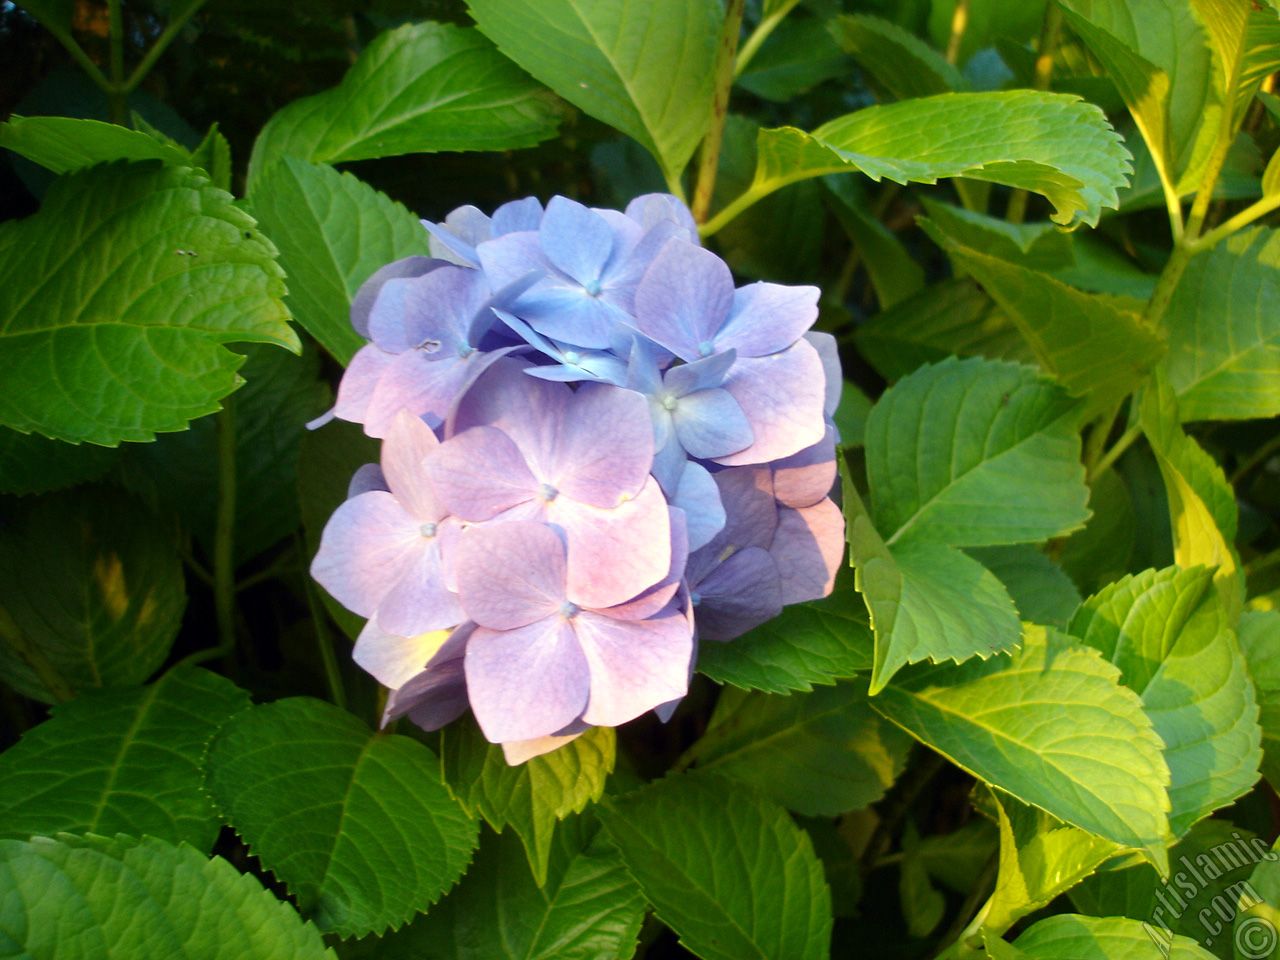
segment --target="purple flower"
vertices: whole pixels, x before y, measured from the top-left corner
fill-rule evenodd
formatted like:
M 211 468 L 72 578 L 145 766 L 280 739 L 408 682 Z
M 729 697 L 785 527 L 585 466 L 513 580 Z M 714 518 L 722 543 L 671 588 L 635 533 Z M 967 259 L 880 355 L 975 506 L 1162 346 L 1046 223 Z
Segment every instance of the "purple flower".
M 465 620 L 457 598 L 446 586 L 445 555 L 461 529 L 436 496 L 422 467 L 422 460 L 439 445 L 433 431 L 407 412 L 399 413 L 382 448 L 382 469 L 388 489 L 363 492 L 342 504 L 327 523 L 310 573 L 341 603 L 359 615 L 373 618 L 384 632 L 406 638 L 456 625 Z
M 423 225 L 431 234 L 431 250 L 434 256 L 465 266 L 477 268 L 481 265 L 475 248 L 480 243 L 512 232 L 537 230 L 543 214 L 543 208 L 536 198 L 530 197 L 500 205 L 491 219 L 474 206 L 466 205 L 451 212 L 442 225 L 423 220 Z
M 390 635 L 380 630 L 372 619 L 357 638 L 352 658 L 390 690 L 381 725 L 406 715 L 416 724 L 428 731 L 440 728 L 463 714 L 468 706 L 463 664 L 466 642 L 475 626 L 469 621 L 452 631 L 443 630 L 408 638 Z
M 686 692 L 693 634 L 687 619 L 672 602 L 645 619 L 621 619 L 608 610 L 593 607 L 567 583 L 571 550 L 550 526 L 534 522 L 519 521 L 467 529 L 459 541 L 458 585 L 464 609 L 477 626 L 466 645 L 465 670 L 469 701 L 483 731 L 491 742 L 523 741 L 557 734 L 578 721 L 593 725 L 618 725 Z

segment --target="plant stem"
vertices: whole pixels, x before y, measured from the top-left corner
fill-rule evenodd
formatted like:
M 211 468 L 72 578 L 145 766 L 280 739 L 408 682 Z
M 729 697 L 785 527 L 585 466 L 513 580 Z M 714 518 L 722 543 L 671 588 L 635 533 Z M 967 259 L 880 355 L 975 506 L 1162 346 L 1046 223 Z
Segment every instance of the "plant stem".
M 236 449 L 234 398 L 228 396 L 215 421 L 218 441 L 219 482 L 215 524 L 214 559 L 213 575 L 214 579 L 215 613 L 219 639 L 218 651 L 228 656 L 234 649 L 236 640 L 235 621 L 235 602 L 236 592 L 234 560 L 237 492 Z
M 107 95 L 110 122 L 117 125 L 126 125 L 128 117 L 128 105 L 127 92 L 124 88 L 124 33 L 121 0 L 108 0 L 108 21 L 109 65 L 110 81 L 105 90 Z
M 991 855 L 960 909 L 952 925 L 942 939 L 945 946 L 937 955 L 938 960 L 943 958 L 984 957 L 986 953 L 982 945 L 975 946 L 968 941 L 980 932 L 991 907 L 990 891 L 998 876 L 999 857 L 998 851 Z M 987 898 L 985 904 L 974 912 L 983 896 Z
M 1142 317 L 1144 323 L 1153 328 L 1158 330 L 1177 285 L 1195 251 L 1186 242 L 1178 242 L 1164 268 Z
M 717 174 L 730 93 L 734 75 L 734 63 L 737 51 L 745 0 L 728 0 L 718 48 L 715 70 L 715 84 L 711 115 L 706 135 L 701 144 L 699 167 L 690 210 L 696 222 L 705 223 L 709 212 Z
M 741 75 L 764 42 L 777 26 L 797 4 L 800 0 L 785 0 L 785 2 L 759 23 L 742 46 L 737 58 L 733 74 L 735 78 Z
M 1086 482 L 1091 483 L 1113 465 L 1114 463 L 1137 438 L 1142 431 L 1140 426 L 1136 425 L 1129 428 L 1087 473 Z
M 182 15 L 168 24 L 123 85 L 123 92 L 127 94 L 133 91 L 151 70 L 155 63 L 190 19 L 203 5 L 206 0 L 201 0 L 184 11 Z
M 331 700 L 339 708 L 346 709 L 345 691 L 333 646 L 333 640 L 328 628 L 324 611 L 316 595 L 315 585 L 309 576 L 304 578 L 307 601 L 316 636 L 317 645 Z M 306 564 L 306 549 L 300 536 L 297 540 L 297 548 L 302 562 Z M 381 709 L 379 715 L 379 722 L 381 717 Z
M 1095 465 L 1105 448 L 1106 441 L 1120 412 L 1121 403 L 1116 403 L 1111 409 L 1096 420 L 1092 431 L 1089 436 L 1084 453 L 1083 461 L 1088 475 L 1093 475 Z
M 1186 245 L 1193 254 L 1210 248 L 1222 239 L 1261 217 L 1280 207 L 1280 192 L 1259 200 L 1218 226 Z

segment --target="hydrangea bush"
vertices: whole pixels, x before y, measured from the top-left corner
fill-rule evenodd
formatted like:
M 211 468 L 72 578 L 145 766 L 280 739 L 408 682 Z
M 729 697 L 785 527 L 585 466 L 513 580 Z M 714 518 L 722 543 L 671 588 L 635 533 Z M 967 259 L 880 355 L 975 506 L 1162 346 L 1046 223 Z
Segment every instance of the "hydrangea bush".
M 0 198 L 0 398 L 0 955 L 39 958 L 578 960 L 905 958 L 1262 960 L 1280 943 L 1276 744 L 1280 739 L 1280 239 L 1278 4 L 1245 0 L 919 0 L 434 0 L 413 10 L 337 0 L 323 12 L 278 0 L 242 5 L 25 2 L 0 6 Z

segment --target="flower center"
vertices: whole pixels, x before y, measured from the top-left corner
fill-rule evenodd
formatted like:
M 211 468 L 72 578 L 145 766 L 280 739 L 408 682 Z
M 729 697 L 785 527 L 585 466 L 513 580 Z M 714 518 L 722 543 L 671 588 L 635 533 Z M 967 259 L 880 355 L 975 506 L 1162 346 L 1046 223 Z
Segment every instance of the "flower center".
M 704 341 L 698 344 L 698 348 L 699 356 L 704 358 L 710 356 L 714 351 L 714 346 L 712 342 L 708 341 Z
M 571 619 L 579 613 L 580 609 L 578 606 L 566 600 L 561 605 L 558 611 L 559 614 L 567 619 Z
M 436 536 L 437 530 L 437 524 L 433 522 L 434 523 L 424 523 L 420 525 L 420 533 L 423 538 L 432 538 Z
M 678 404 L 678 399 L 669 395 L 664 395 L 661 399 L 661 404 L 667 411 L 673 411 Z
M 699 605 L 702 599 L 700 594 L 696 592 L 692 592 L 690 595 L 691 604 L 695 606 Z
M 549 484 L 543 482 L 538 489 L 538 497 L 545 502 L 552 502 L 558 495 L 558 490 Z
M 563 362 L 569 365 L 575 365 L 579 364 L 582 358 L 580 354 L 575 351 L 568 351 L 563 354 Z
M 599 280 L 592 280 L 583 284 L 584 289 L 588 296 L 593 297 L 598 297 L 601 293 L 601 286 Z

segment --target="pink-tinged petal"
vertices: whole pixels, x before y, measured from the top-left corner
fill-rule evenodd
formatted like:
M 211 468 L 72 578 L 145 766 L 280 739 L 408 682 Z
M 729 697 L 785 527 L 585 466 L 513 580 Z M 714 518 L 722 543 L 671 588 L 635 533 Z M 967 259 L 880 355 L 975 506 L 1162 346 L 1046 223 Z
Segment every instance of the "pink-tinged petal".
M 787 457 L 819 441 L 825 432 L 823 409 L 825 384 L 821 361 L 814 347 L 804 340 L 799 340 L 782 352 L 761 358 L 740 358 L 731 370 L 723 386 L 737 400 L 753 429 L 756 440 L 743 451 L 715 459 L 720 463 L 728 465 L 763 463 Z
M 711 640 L 729 640 L 776 616 L 783 607 L 783 587 L 778 565 L 768 552 L 758 547 L 749 547 L 734 553 L 716 567 L 703 581 L 692 588 L 697 597 L 695 613 L 700 638 Z
M 538 418 L 540 425 L 534 429 L 535 435 L 546 428 L 540 424 L 545 417 L 544 407 L 558 407 L 557 395 L 573 393 L 567 385 L 541 382 L 524 374 L 525 369 L 532 365 L 529 361 L 507 356 L 497 359 L 473 382 L 452 413 L 446 431 L 446 438 L 477 426 L 494 426 L 508 433 L 531 418 Z
M 464 667 L 464 657 L 467 642 L 476 625 L 465 623 L 446 635 L 443 643 L 426 663 L 423 669 L 389 694 L 380 726 L 407 714 L 413 722 L 427 731 L 438 729 L 464 713 L 468 706 Z
M 612 509 L 602 509 L 561 496 L 546 505 L 546 520 L 564 531 L 568 550 L 567 598 L 579 606 L 601 609 L 625 602 L 662 580 L 669 570 L 671 561 L 671 538 L 668 505 L 656 481 L 650 479 L 636 498 Z
M 569 620 L 558 613 L 525 626 L 504 632 L 478 627 L 468 642 L 465 660 L 466 681 L 472 709 L 486 738 L 493 743 L 528 740 L 552 735 L 584 714 L 591 684 L 589 666 Z
M 593 725 L 616 726 L 687 692 L 692 651 L 692 629 L 687 619 L 673 604 L 654 617 L 638 621 L 622 621 L 584 610 L 571 621 L 590 670 L 590 697 L 582 720 Z
M 836 448 L 836 434 L 834 426 L 828 422 L 823 440 L 791 456 L 772 463 L 775 496 L 779 502 L 791 507 L 805 507 L 813 505 L 830 494 L 837 477 Z
M 311 574 L 340 603 L 361 616 L 370 617 L 420 548 L 422 538 L 416 523 L 389 492 L 371 491 L 346 501 L 334 512 L 323 531 L 320 547 L 311 565 Z
M 588 383 L 581 385 L 561 409 L 561 418 L 546 444 L 545 468 L 553 473 L 550 481 L 566 496 L 598 507 L 614 507 L 625 497 L 633 496 L 646 484 L 654 456 L 654 433 L 647 400 L 639 393 L 609 384 Z
M 613 234 L 605 220 L 598 214 L 583 205 L 561 196 L 551 198 L 539 225 L 539 239 L 546 256 L 557 268 L 584 285 L 599 279 L 613 249 Z
M 758 282 L 735 290 L 732 312 L 716 339 L 718 349 L 736 348 L 740 357 L 760 357 L 782 351 L 801 338 L 817 318 L 820 289 L 812 286 L 787 286 L 764 282 Z
M 399 576 L 379 603 L 373 617 L 380 628 L 395 635 L 412 636 L 453 627 L 466 619 L 457 595 L 447 588 L 443 575 L 439 543 L 433 533 L 430 537 L 423 534 L 418 549 L 408 556 Z
M 425 458 L 440 445 L 434 432 L 419 418 L 403 410 L 397 414 L 382 445 L 381 458 L 382 470 L 389 488 L 411 516 L 423 523 L 440 521 L 447 513 L 429 482 L 424 465 Z
M 372 392 L 365 417 L 365 432 L 373 437 L 384 438 L 397 414 L 403 409 L 414 415 L 423 417 L 431 427 L 440 425 L 453 402 L 463 389 L 468 375 L 468 363 L 456 356 L 433 361 L 428 355 L 418 350 L 410 350 L 396 356 L 386 367 Z
M 535 757 L 547 754 L 576 739 L 589 729 L 589 725 L 581 724 L 582 729 L 568 734 L 548 736 L 526 741 L 507 742 L 502 744 L 505 759 L 509 766 L 518 766 Z
M 637 287 L 635 298 L 636 328 L 686 361 L 692 361 L 711 354 L 716 333 L 729 314 L 733 301 L 733 281 L 728 266 L 716 255 L 684 240 L 672 238 L 663 245 Z
M 377 464 L 370 463 L 360 466 L 353 475 L 348 486 L 347 498 L 351 499 L 363 493 L 375 490 L 387 491 L 388 487 L 381 466 Z
M 462 605 L 469 617 L 481 626 L 497 630 L 509 630 L 526 626 L 560 610 L 565 600 L 565 548 L 556 532 L 544 524 L 526 520 L 464 529 L 459 539 L 456 552 L 456 576 Z
M 462 519 L 475 522 L 487 520 L 512 507 L 538 496 L 538 482 L 527 466 L 521 451 L 503 431 L 494 427 L 475 427 L 449 438 L 425 459 L 425 471 L 432 488 L 446 509 Z
M 370 619 L 357 638 L 352 654 L 354 661 L 387 688 L 394 690 L 401 687 L 424 670 L 431 659 L 439 652 L 451 635 L 452 630 L 441 630 L 412 637 L 395 636 L 382 630 Z
M 774 558 L 782 577 L 783 602 L 787 604 L 818 599 L 830 593 L 844 554 L 844 522 L 840 509 L 828 498 L 814 505 L 800 509 L 780 508 L 777 531 L 769 551 Z
M 354 355 L 338 386 L 334 415 L 350 422 L 365 423 L 370 402 L 375 388 L 389 365 L 397 356 L 382 350 L 373 344 L 367 344 Z
M 672 411 L 673 424 L 682 447 L 693 457 L 704 459 L 726 456 L 749 448 L 754 440 L 754 433 L 751 425 L 734 397 L 726 390 L 718 388 L 700 390 L 680 398 Z
M 826 386 L 824 405 L 824 412 L 827 418 L 834 416 L 839 404 L 843 387 L 843 378 L 837 343 L 835 337 L 827 332 L 811 331 L 804 335 L 804 339 L 816 348 L 823 366 Z
M 667 605 L 677 592 L 684 578 L 689 552 L 688 526 L 683 511 L 672 506 L 669 511 L 672 535 L 671 565 L 666 577 L 658 583 L 631 600 L 600 612 L 612 618 L 622 620 L 641 620 L 655 615 Z
M 695 551 L 707 544 L 725 527 L 726 513 L 721 501 L 719 488 L 714 479 L 703 466 L 692 462 L 686 462 L 675 493 L 671 501 L 672 506 L 680 508 L 686 517 L 690 551 Z
M 389 264 L 374 272 L 360 287 L 353 298 L 351 309 L 351 323 L 356 332 L 367 339 L 373 339 L 369 327 L 369 319 L 370 313 L 384 285 L 390 280 L 421 276 L 433 270 L 445 265 L 446 261 L 429 257 L 413 256 Z

